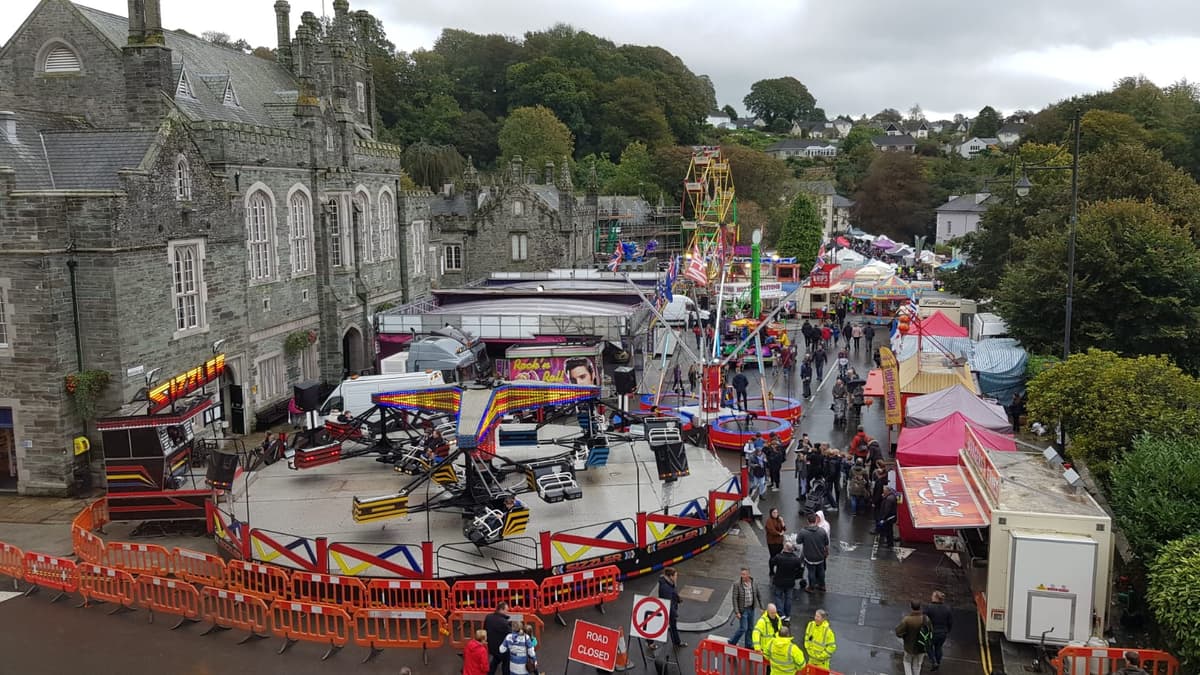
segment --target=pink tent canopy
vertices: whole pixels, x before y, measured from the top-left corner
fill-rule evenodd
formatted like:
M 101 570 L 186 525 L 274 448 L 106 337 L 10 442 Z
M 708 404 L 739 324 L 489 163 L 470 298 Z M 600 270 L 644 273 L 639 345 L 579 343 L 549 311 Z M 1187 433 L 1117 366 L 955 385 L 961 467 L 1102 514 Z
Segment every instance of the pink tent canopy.
M 1003 451 L 1015 451 L 1016 447 L 1013 437 L 987 430 L 974 423 L 961 413 L 955 412 L 934 423 L 920 427 L 906 427 L 902 429 L 898 441 L 896 457 L 898 463 L 904 466 L 928 466 L 953 465 L 958 463 L 958 453 L 964 444 L 966 424 L 970 424 L 985 448 Z
M 939 310 L 934 312 L 933 314 L 920 320 L 919 327 L 920 334 L 927 336 L 940 337 L 968 337 L 969 333 L 967 329 L 956 324 L 943 313 Z

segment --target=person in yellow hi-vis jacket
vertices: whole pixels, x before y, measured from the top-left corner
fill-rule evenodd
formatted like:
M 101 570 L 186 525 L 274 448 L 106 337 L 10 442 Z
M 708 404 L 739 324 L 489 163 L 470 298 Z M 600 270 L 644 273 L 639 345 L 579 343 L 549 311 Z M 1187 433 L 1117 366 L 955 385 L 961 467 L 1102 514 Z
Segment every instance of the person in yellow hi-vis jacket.
M 767 604 L 766 612 L 757 620 L 752 632 L 752 643 L 755 650 L 765 653 L 783 625 L 783 619 L 779 614 L 775 603 Z
M 794 675 L 804 668 L 806 660 L 802 649 L 794 643 L 789 626 L 780 626 L 778 636 L 771 641 L 769 647 L 763 651 L 769 662 L 771 675 Z
M 827 612 L 823 609 L 817 609 L 814 615 L 814 619 L 808 623 L 805 633 L 805 648 L 812 665 L 829 670 L 832 656 L 837 651 L 836 638 L 833 630 L 828 621 Z

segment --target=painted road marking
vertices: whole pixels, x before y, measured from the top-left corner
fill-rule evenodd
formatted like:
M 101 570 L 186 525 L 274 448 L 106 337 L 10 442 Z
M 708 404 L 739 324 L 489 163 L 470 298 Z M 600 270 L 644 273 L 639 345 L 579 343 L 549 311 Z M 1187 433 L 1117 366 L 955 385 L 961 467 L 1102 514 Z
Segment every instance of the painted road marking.
M 864 626 L 865 624 L 867 610 L 868 606 L 868 602 L 867 598 L 862 598 L 858 615 L 857 626 Z
M 23 594 L 19 592 L 5 591 L 0 591 L 0 603 L 21 595 Z

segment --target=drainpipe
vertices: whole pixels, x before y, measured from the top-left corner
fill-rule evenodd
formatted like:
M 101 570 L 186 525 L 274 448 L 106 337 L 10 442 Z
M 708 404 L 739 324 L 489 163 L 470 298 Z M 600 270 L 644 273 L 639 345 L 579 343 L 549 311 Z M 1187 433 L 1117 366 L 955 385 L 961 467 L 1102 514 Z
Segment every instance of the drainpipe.
M 396 233 L 399 238 L 398 256 L 400 267 L 401 294 L 402 304 L 408 304 L 411 300 L 410 278 L 408 260 L 407 223 L 401 218 L 400 199 L 400 182 L 397 177 L 394 181 L 394 186 L 396 217 Z
M 71 294 L 72 313 L 77 363 L 77 371 L 82 371 L 84 363 L 81 336 L 79 310 L 77 291 L 77 261 L 72 254 L 67 261 Z

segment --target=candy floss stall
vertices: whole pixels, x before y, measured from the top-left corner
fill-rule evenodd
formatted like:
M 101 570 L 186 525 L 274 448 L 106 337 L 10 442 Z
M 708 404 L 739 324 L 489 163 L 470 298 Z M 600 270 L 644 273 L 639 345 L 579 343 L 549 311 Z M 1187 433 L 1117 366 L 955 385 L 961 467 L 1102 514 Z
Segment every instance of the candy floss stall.
M 1002 632 L 1012 642 L 1038 643 L 1044 633 L 1046 644 L 1086 643 L 1090 637 L 1101 635 L 1107 622 L 1114 548 L 1111 519 L 1084 488 L 1074 470 L 1065 469 L 1053 450 L 1040 454 L 988 450 L 973 429 L 968 425 L 957 465 L 912 467 L 898 466 L 904 484 L 904 501 L 917 529 L 953 530 L 955 535 L 935 537 L 935 545 L 951 563 L 964 567 L 988 631 Z

